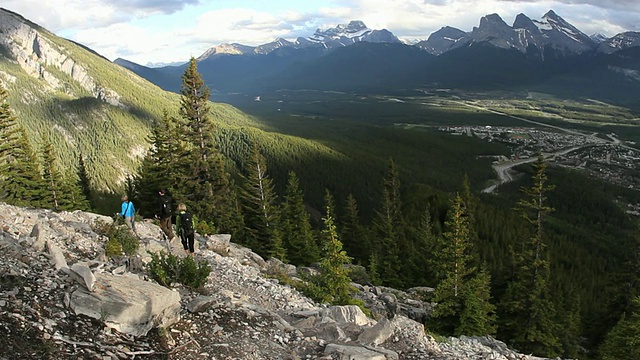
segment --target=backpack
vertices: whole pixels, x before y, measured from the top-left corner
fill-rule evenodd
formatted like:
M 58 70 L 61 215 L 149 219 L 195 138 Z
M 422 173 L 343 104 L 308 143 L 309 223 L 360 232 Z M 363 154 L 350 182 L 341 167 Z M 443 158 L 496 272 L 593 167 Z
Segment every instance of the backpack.
M 163 195 L 162 200 L 162 215 L 170 215 L 172 211 L 171 206 L 171 199 L 168 197 L 164 197 Z
M 181 231 L 183 235 L 188 236 L 195 234 L 194 233 L 192 214 L 188 213 L 183 213 L 179 215 L 180 217 L 180 231 Z

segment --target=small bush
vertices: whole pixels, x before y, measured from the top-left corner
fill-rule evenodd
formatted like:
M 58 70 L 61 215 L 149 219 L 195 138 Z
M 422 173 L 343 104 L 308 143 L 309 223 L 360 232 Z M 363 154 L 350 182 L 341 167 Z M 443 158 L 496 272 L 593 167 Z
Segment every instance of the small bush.
M 129 256 L 135 254 L 140 246 L 139 239 L 130 230 L 126 225 L 118 225 L 114 222 L 112 223 L 108 223 L 97 219 L 92 226 L 93 231 L 98 234 L 106 236 L 108 240 L 105 246 L 105 254 L 113 258 L 122 255 L 122 253 Z
M 147 270 L 151 277 L 163 286 L 169 287 L 174 283 L 179 283 L 193 289 L 198 289 L 204 286 L 211 271 L 209 264 L 205 261 L 201 261 L 197 262 L 191 257 L 180 258 L 172 254 L 168 254 L 164 252 L 150 254 L 152 259 L 147 265 Z
M 117 240 L 109 238 L 105 246 L 105 255 L 111 258 L 113 258 L 117 257 L 121 255 L 123 251 L 122 246 Z
M 207 222 L 198 220 L 196 223 L 195 231 L 199 234 L 201 234 L 204 236 L 212 234 L 214 234 L 217 232 L 214 226 L 211 224 Z

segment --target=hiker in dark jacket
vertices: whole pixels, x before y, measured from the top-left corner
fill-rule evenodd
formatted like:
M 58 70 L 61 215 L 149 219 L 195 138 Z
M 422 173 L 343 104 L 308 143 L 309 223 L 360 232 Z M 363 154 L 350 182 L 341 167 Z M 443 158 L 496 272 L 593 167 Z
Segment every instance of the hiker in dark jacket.
M 121 211 L 117 213 L 117 216 L 123 216 L 126 225 L 136 234 L 135 225 L 135 208 L 133 203 L 129 200 L 127 195 L 123 195 L 122 198 Z
M 172 221 L 171 223 L 172 213 L 172 199 L 166 194 L 164 189 L 159 191 L 160 199 L 160 205 L 159 214 L 155 216 L 160 219 L 160 227 L 168 240 L 173 241 L 175 236 L 173 232 Z
M 195 251 L 194 247 L 195 231 L 195 220 L 192 214 L 186 211 L 186 206 L 183 202 L 177 206 L 178 214 L 176 217 L 176 228 L 179 233 L 183 247 L 185 253 L 193 257 Z

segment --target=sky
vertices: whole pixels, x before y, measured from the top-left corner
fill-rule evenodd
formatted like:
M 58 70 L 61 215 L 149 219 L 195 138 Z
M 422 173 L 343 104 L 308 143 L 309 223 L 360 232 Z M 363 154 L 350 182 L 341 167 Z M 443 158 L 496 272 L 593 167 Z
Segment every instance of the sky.
M 539 20 L 550 9 L 588 35 L 600 33 L 609 37 L 624 31 L 640 31 L 640 0 L 335 0 L 74 0 L 2 0 L 1 7 L 14 12 L 58 35 L 83 44 L 111 60 L 122 58 L 144 65 L 187 61 L 191 57 L 198 57 L 209 48 L 225 43 L 237 43 L 254 46 L 270 42 L 280 37 L 289 40 L 312 35 L 318 28 L 325 29 L 354 20 L 361 20 L 371 29 L 387 29 L 403 41 L 412 42 L 427 39 L 430 34 L 444 26 L 451 26 L 467 32 L 478 26 L 482 16 L 496 13 L 511 26 L 517 14 L 522 13 L 535 20 Z

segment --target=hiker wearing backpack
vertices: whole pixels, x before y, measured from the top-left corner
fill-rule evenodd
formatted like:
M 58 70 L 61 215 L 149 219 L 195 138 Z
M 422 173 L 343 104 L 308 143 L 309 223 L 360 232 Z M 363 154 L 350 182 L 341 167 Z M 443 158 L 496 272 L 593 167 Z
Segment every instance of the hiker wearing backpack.
M 124 194 L 121 199 L 122 201 L 121 207 L 121 211 L 116 214 L 118 216 L 123 216 L 126 225 L 137 235 L 135 228 L 135 208 L 133 202 L 129 201 L 128 196 Z
M 172 198 L 165 194 L 165 190 L 159 190 L 160 200 L 160 212 L 156 216 L 160 221 L 160 227 L 166 237 L 169 241 L 173 241 L 175 237 L 173 230 L 171 218 L 172 216 Z
M 195 233 L 194 229 L 195 225 L 195 221 L 192 214 L 186 211 L 186 206 L 183 202 L 177 206 L 178 214 L 176 217 L 176 227 L 179 233 L 183 247 L 185 253 L 193 257 L 195 252 L 194 245 Z

